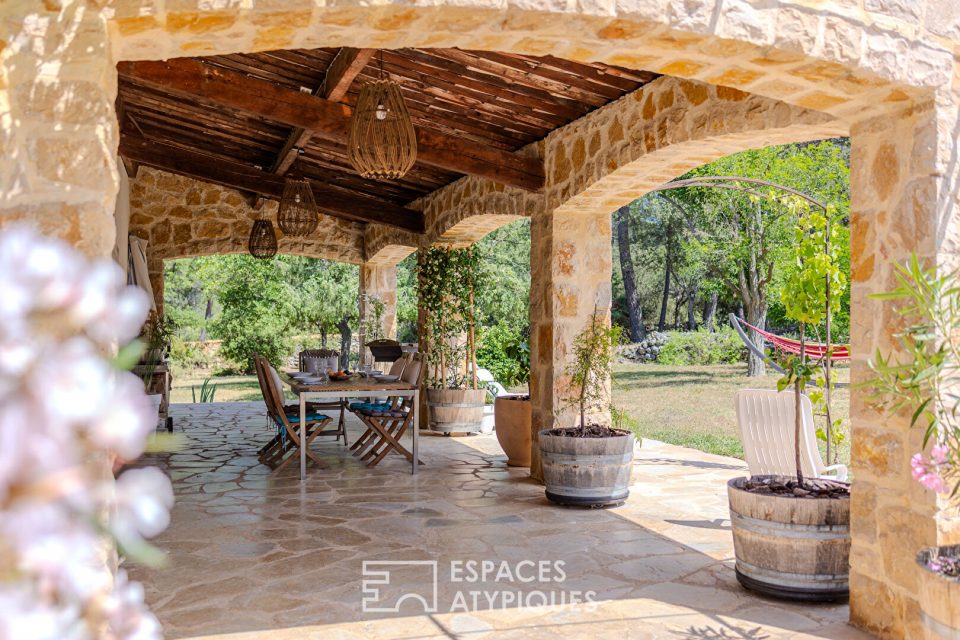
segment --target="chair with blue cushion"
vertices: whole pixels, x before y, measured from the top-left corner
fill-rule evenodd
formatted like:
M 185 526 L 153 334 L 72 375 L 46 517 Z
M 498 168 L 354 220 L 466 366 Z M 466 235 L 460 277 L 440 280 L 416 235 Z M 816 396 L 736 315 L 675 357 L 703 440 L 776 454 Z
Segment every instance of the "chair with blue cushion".
M 358 455 L 370 467 L 377 465 L 391 452 L 397 452 L 413 462 L 413 454 L 399 442 L 413 422 L 413 397 L 398 396 L 390 403 L 370 406 L 359 409 L 356 413 L 368 428 L 362 439 L 355 443 L 354 455 Z M 401 377 L 402 381 L 418 388 L 421 383 L 425 367 L 422 357 L 418 353 L 406 366 Z M 417 464 L 423 464 L 419 459 Z
M 302 447 L 307 457 L 319 466 L 323 466 L 319 459 L 309 448 L 314 439 L 323 434 L 332 435 L 335 431 L 323 429 L 332 422 L 329 416 L 314 412 L 309 413 L 304 428 L 304 438 L 305 442 L 301 442 L 300 433 L 299 415 L 290 415 L 284 408 L 282 391 L 278 384 L 279 377 L 267 361 L 261 357 L 255 355 L 255 362 L 262 376 L 262 382 L 269 417 L 276 426 L 277 434 L 260 457 L 260 461 L 277 471 L 299 457 L 299 453 Z

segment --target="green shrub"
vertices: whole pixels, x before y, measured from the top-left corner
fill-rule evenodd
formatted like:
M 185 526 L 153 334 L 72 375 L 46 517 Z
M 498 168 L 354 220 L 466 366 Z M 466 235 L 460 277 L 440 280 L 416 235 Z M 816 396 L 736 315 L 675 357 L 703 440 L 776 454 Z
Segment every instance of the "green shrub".
M 529 347 L 526 339 L 521 330 L 503 323 L 490 327 L 484 328 L 478 341 L 477 360 L 478 366 L 488 369 L 497 381 L 505 387 L 510 387 L 526 384 L 530 374 Z
M 703 330 L 691 332 L 670 331 L 666 343 L 661 349 L 656 362 L 665 365 L 698 365 L 731 364 L 743 361 L 745 357 L 745 347 L 734 330 L 729 327 L 724 327 L 713 333 Z

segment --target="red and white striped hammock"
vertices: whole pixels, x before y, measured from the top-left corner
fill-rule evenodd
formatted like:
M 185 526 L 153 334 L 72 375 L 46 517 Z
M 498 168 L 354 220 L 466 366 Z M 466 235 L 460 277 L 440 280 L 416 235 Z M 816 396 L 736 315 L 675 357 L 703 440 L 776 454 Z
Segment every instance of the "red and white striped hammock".
M 777 350 L 799 356 L 801 345 L 800 341 L 780 336 L 763 330 L 750 324 L 739 318 L 735 318 L 737 322 L 758 333 Z M 804 347 L 807 355 L 815 359 L 821 359 L 827 354 L 827 345 L 823 343 L 811 342 L 805 342 Z M 836 362 L 850 360 L 849 344 L 834 344 L 832 348 L 832 354 L 831 361 Z

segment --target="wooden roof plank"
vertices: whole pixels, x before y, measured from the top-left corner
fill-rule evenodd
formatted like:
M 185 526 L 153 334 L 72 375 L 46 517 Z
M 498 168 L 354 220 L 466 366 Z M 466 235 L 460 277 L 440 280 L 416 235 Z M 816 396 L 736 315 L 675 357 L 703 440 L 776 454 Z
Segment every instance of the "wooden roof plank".
M 124 62 L 117 66 L 123 76 L 136 77 L 140 82 L 157 86 L 176 93 L 197 96 L 212 103 L 260 115 L 268 119 L 309 130 L 318 137 L 342 141 L 347 139 L 351 112 L 349 107 L 279 86 L 267 81 L 250 78 L 242 74 L 191 60 L 180 59 L 166 62 Z M 497 182 L 529 190 L 537 190 L 544 185 L 543 162 L 536 158 L 518 156 L 500 149 L 485 147 L 420 127 L 418 131 L 418 162 L 464 174 L 492 179 Z

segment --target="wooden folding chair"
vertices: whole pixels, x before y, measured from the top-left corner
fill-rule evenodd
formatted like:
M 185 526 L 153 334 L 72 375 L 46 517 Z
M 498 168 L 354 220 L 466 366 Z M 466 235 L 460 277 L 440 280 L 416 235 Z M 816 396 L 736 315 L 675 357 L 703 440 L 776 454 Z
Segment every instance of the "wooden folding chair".
M 414 397 L 397 396 L 387 409 L 378 408 L 362 409 L 356 413 L 373 434 L 354 453 L 371 467 L 377 465 L 391 452 L 396 452 L 413 462 L 413 454 L 399 442 L 413 422 L 414 409 Z M 403 381 L 419 387 L 425 367 L 421 356 L 417 355 L 407 364 L 401 377 Z M 419 459 L 417 464 L 424 464 Z
M 331 418 L 325 414 L 308 413 L 305 428 L 305 442 L 300 442 L 299 413 L 295 416 L 289 415 L 284 409 L 283 398 L 278 376 L 268 362 L 260 358 L 260 364 L 267 393 L 269 413 L 278 427 L 281 443 L 265 463 L 277 470 L 281 469 L 291 461 L 299 457 L 299 452 L 302 446 L 307 457 L 319 466 L 324 466 L 310 449 L 310 445 L 316 437 L 324 433 L 324 427 L 330 424 Z M 327 431 L 326 435 L 331 435 L 333 431 Z
M 354 402 L 349 405 L 349 410 L 354 413 L 363 410 L 375 408 L 385 409 L 391 408 L 399 398 L 393 397 L 389 397 L 385 400 L 376 399 L 370 402 Z M 373 429 L 368 427 L 364 433 L 349 448 L 356 454 L 370 444 L 371 439 L 375 433 Z M 388 375 L 402 377 L 403 371 L 411 361 L 410 354 L 404 354 L 392 364 Z

